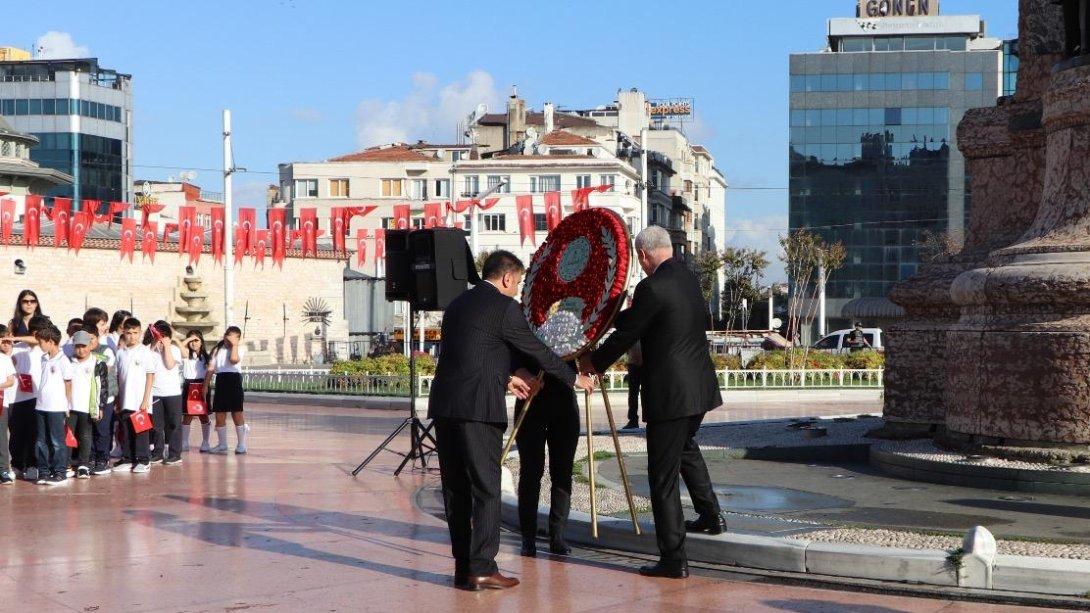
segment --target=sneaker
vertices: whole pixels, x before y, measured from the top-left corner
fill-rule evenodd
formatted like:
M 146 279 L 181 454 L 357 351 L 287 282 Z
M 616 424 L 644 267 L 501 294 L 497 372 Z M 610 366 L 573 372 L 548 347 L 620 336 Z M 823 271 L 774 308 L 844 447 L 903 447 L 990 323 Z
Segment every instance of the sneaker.
M 76 473 L 76 479 L 89 479 L 91 474 L 89 467 L 85 466 L 78 466 Z
M 121 459 L 123 456 L 123 451 L 119 448 L 114 448 L 110 453 L 110 459 Z
M 200 453 L 210 453 L 211 449 L 211 448 L 208 442 L 203 442 L 200 447 L 199 450 Z
M 103 462 L 97 462 L 92 469 L 91 472 L 94 475 L 105 475 L 110 474 L 112 470 L 107 463 Z
M 40 476 L 39 478 L 34 481 L 38 485 L 46 485 L 48 480 L 49 479 L 45 476 Z
M 31 468 L 27 468 L 24 472 L 24 478 L 28 481 L 36 482 L 39 481 L 39 476 L 43 479 L 49 475 L 40 476 L 37 468 Z
M 150 470 L 150 463 L 138 463 L 132 467 L 131 472 L 139 474 L 144 473 L 148 473 Z
M 114 464 L 113 470 L 119 471 L 123 471 L 132 468 L 132 463 L 126 460 L 121 460 Z
M 8 485 L 13 484 L 15 479 L 13 474 L 9 472 L 5 471 L 0 473 L 0 485 Z
M 182 458 L 168 458 L 163 460 L 162 464 L 167 466 L 174 465 L 180 465 L 182 462 Z
M 68 479 L 64 476 L 59 474 L 55 474 L 45 481 L 46 485 L 52 486 L 63 485 L 67 483 Z
M 229 454 L 229 447 L 225 444 L 221 444 L 223 445 L 218 445 L 209 449 L 208 453 L 217 454 Z
M 183 441 L 182 446 L 182 452 L 189 452 L 190 450 L 190 446 L 188 442 L 189 441 Z
M 67 469 L 65 474 L 65 478 L 72 478 L 76 476 L 76 471 L 70 468 L 68 469 Z
M 17 469 L 13 469 L 14 476 L 15 478 L 20 480 L 24 479 L 24 471 L 20 469 L 16 468 Z

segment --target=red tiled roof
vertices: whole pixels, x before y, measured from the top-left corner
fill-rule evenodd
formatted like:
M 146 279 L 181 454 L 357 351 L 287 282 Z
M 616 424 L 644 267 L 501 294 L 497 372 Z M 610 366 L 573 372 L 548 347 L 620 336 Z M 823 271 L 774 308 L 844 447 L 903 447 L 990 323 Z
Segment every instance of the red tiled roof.
M 577 127 L 594 127 L 598 125 L 594 120 L 579 116 L 558 112 L 554 113 L 554 127 L 559 129 Z M 493 113 L 483 115 L 477 122 L 482 125 L 506 125 L 507 121 L 507 113 Z M 526 117 L 526 125 L 540 126 L 544 125 L 544 112 L 527 112 Z
M 496 160 L 502 160 L 506 161 L 515 160 L 556 160 L 579 159 L 598 159 L 591 155 L 579 154 L 535 154 L 527 155 L 519 153 L 512 153 L 508 154 L 497 154 L 490 158 L 486 158 L 481 161 Z M 609 159 L 603 159 L 604 163 L 610 161 Z
M 700 145 L 694 145 L 693 144 L 692 149 L 695 153 L 700 153 L 708 155 L 710 155 L 710 154 L 706 148 Z
M 591 139 L 562 130 L 555 130 L 542 136 L 539 142 L 543 145 L 556 146 L 595 146 L 599 144 Z
M 398 144 L 398 145 L 374 147 L 357 152 L 336 157 L 330 158 L 329 162 L 354 162 L 367 161 L 390 162 L 429 162 L 436 161 L 435 158 L 415 151 L 413 146 Z

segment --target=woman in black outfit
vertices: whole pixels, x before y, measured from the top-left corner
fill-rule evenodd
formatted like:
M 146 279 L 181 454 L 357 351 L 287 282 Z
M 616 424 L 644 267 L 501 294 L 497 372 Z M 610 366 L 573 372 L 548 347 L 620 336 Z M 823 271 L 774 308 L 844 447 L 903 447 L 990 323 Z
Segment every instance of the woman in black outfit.
M 18 295 L 14 310 L 13 317 L 9 323 L 8 328 L 9 335 L 13 337 L 24 337 L 31 336 L 31 332 L 29 328 L 29 322 L 31 318 L 42 314 L 41 307 L 36 293 L 29 289 L 24 289 Z
M 536 537 L 538 529 L 538 508 L 541 484 L 544 474 L 546 445 L 548 450 L 551 487 L 548 526 L 551 553 L 562 555 L 569 554 L 571 550 L 563 537 L 570 509 L 573 464 L 580 431 L 578 406 L 574 389 L 545 374 L 542 388 L 534 399 L 526 418 L 516 436 L 520 465 L 518 489 L 518 505 L 522 545 L 522 555 L 532 557 L 536 555 Z M 524 401 L 518 400 L 515 407 L 516 422 L 523 409 Z

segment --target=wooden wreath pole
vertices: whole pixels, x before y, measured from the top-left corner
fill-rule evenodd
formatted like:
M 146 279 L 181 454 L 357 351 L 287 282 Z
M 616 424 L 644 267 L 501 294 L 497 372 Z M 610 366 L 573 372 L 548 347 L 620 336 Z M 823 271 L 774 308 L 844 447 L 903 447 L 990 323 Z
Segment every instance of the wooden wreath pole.
M 592 537 L 598 539 L 597 509 L 596 500 L 596 484 L 594 464 L 593 437 L 592 418 L 590 400 L 591 395 L 589 391 L 584 391 L 584 399 L 587 435 L 587 444 L 588 472 L 590 496 L 591 532 Z
M 619 440 L 614 418 L 612 414 L 608 393 L 603 385 L 600 385 L 606 409 L 610 430 L 614 444 L 624 490 L 627 500 L 634 532 L 637 536 L 641 535 L 640 527 L 635 509 L 633 496 Z
M 501 456 L 500 465 L 504 464 L 509 452 L 518 432 L 524 421 L 538 392 L 536 391 L 528 397 L 505 445 Z M 544 372 L 540 371 L 535 379 L 540 383 L 543 381 Z

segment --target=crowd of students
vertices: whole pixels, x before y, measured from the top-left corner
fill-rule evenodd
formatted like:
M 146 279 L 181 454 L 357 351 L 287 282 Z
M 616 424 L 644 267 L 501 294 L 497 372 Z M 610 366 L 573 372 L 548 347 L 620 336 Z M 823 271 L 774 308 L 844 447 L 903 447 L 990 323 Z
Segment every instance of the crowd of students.
M 69 320 L 64 335 L 44 312 L 35 292 L 24 289 L 17 298 L 14 314 L 7 326 L 0 326 L 0 484 L 12 484 L 17 478 L 43 485 L 62 485 L 70 478 L 87 479 L 120 471 L 148 473 L 153 462 L 168 466 L 179 465 L 189 446 L 190 426 L 196 418 L 201 428 L 200 453 L 229 454 L 226 418 L 230 413 L 236 432 L 235 454 L 246 454 L 249 428 L 244 419 L 244 397 L 240 370 L 245 351 L 241 344 L 241 331 L 233 325 L 210 351 L 200 331 L 190 331 L 179 341 L 169 323 L 161 320 L 145 325 L 126 310 L 115 311 L 112 316 L 100 308 L 89 308 L 82 317 Z M 218 442 L 211 446 L 212 413 Z

